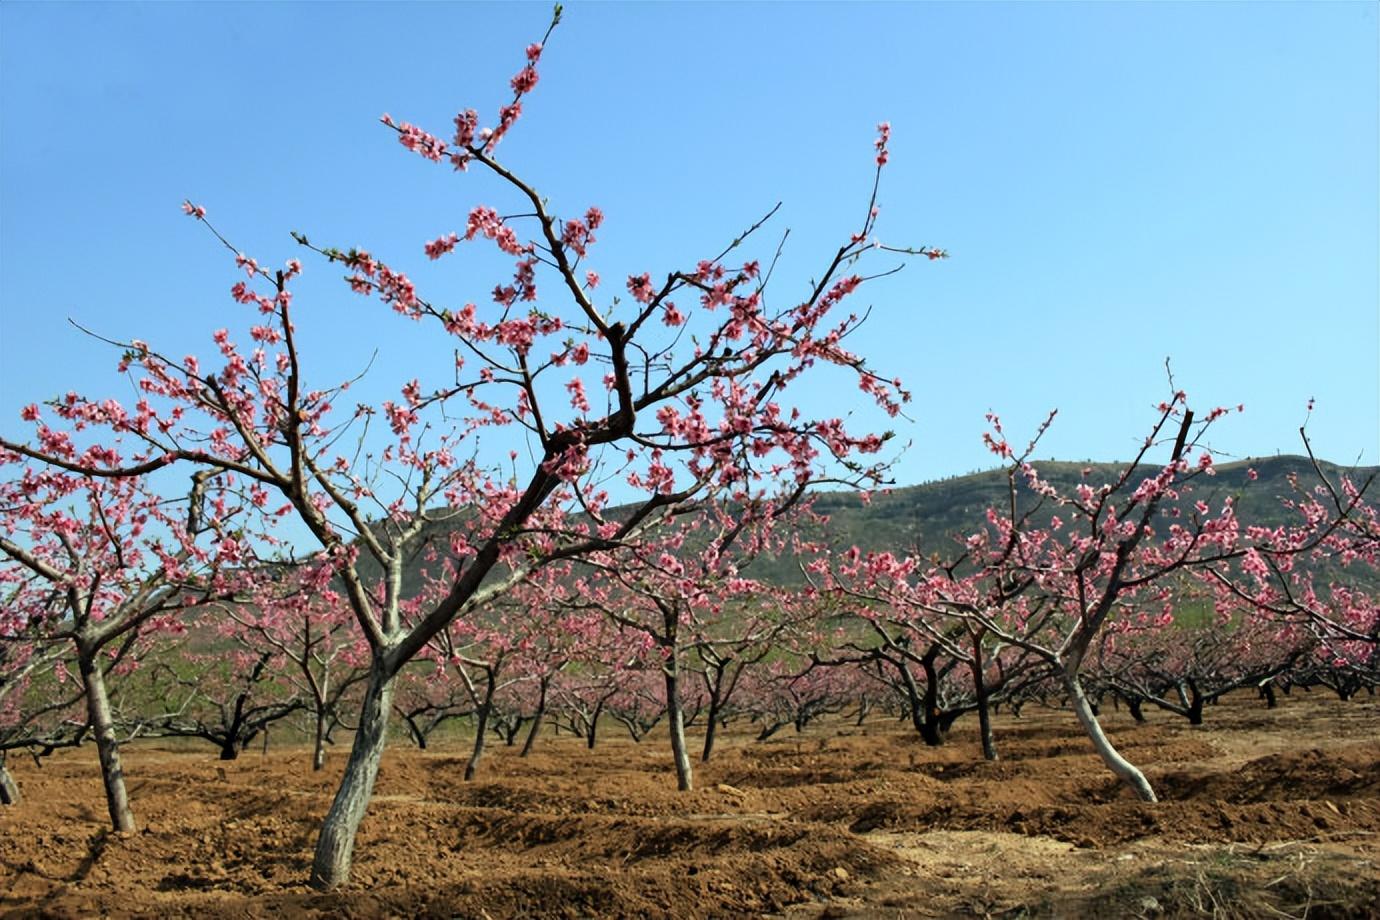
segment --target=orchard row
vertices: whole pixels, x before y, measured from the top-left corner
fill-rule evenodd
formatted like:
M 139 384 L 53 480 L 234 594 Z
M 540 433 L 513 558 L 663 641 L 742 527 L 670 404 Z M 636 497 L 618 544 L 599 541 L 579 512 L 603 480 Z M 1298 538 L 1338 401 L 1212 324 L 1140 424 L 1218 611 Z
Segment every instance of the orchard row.
M 1271 521 L 1241 519 L 1234 496 L 1194 498 L 1215 467 L 1204 437 L 1229 411 L 1196 412 L 1174 386 L 1157 408 L 1139 454 L 1117 474 L 1057 486 L 1028 461 L 1044 428 L 1022 450 L 992 415 L 986 444 L 1008 468 L 1008 496 L 961 532 L 947 554 L 833 548 L 810 503 L 820 488 L 872 490 L 887 482 L 887 424 L 912 395 L 845 345 L 869 313 L 857 293 L 896 276 L 896 259 L 945 257 L 940 248 L 883 245 L 876 234 L 890 126 L 879 125 L 863 216 L 804 284 L 768 297 L 780 244 L 747 258 L 775 209 L 714 253 L 692 256 L 657 277 L 639 266 L 610 291 L 590 262 L 605 215 L 585 203 L 564 214 L 498 156 L 535 87 L 548 33 L 528 48 L 495 119 L 459 112 L 449 141 L 386 115 L 385 126 L 422 159 L 488 178 L 499 203 L 472 206 L 458 228 L 430 228 L 412 256 L 438 260 L 490 245 L 512 265 L 480 305 L 427 299 L 396 258 L 292 234 L 304 260 L 341 276 L 350 311 L 382 304 L 376 321 L 296 306 L 304 262 L 292 257 L 276 269 L 237 249 L 197 203 L 183 208 L 234 260 L 233 319 L 212 334 L 214 360 L 168 354 L 142 338 L 121 343 L 120 367 L 138 394 L 129 403 L 72 393 L 23 409 L 24 433 L 0 440 L 0 749 L 37 751 L 90 739 L 98 755 L 112 827 L 126 833 L 136 826 L 120 763 L 121 740 L 147 734 L 200 734 L 229 756 L 281 718 L 309 718 L 320 765 L 327 740 L 348 730 L 352 749 L 316 845 L 310 882 L 323 890 L 348 881 L 357 829 L 368 807 L 391 724 L 421 743 L 437 725 L 466 712 L 476 720 L 472 774 L 493 731 L 509 739 L 557 720 L 594 738 L 604 715 L 640 734 L 665 720 L 682 789 L 693 783 L 686 724 L 697 721 L 708 735 L 734 719 L 753 719 L 763 734 L 844 706 L 905 712 L 932 743 L 964 712 L 980 720 L 988 757 L 999 752 L 986 718 L 995 706 L 1061 700 L 1107 766 L 1148 802 L 1156 793 L 1101 731 L 1098 699 L 1202 715 L 1202 704 L 1230 687 L 1330 683 L 1346 692 L 1375 683 L 1380 524 L 1366 477 L 1313 473 L 1294 482 Z M 372 399 L 369 380 L 321 380 L 297 338 L 300 317 L 370 326 L 394 348 L 448 343 L 444 362 Z M 854 412 L 814 418 L 807 386 L 860 394 Z M 797 561 L 803 582 L 791 589 L 753 577 L 763 554 Z

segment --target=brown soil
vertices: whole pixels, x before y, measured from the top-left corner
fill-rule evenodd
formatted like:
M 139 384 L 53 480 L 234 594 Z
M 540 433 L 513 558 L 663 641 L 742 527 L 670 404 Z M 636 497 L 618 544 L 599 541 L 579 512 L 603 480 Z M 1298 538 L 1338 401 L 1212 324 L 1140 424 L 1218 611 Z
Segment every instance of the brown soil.
M 1118 712 L 1104 714 L 1114 742 L 1145 770 L 1165 802 L 1137 803 L 1100 767 L 1069 713 L 1027 709 L 1023 719 L 997 718 L 1001 762 L 981 762 L 973 724 L 960 723 L 947 747 L 929 749 L 900 723 L 875 720 L 860 728 L 839 723 L 762 743 L 731 735 L 709 765 L 697 765 L 699 792 L 676 794 L 663 737 L 637 744 L 609 735 L 592 754 L 570 737 L 544 737 L 533 757 L 519 760 L 514 749 L 492 748 L 478 781 L 464 783 L 462 742 L 420 753 L 400 738 L 390 751 L 360 836 L 349 888 L 323 896 L 304 886 L 316 825 L 329 803 L 345 755 L 334 750 L 326 772 L 312 775 L 305 749 L 287 748 L 221 765 L 209 747 L 178 749 L 149 742 L 127 746 L 126 769 L 141 831 L 126 837 L 107 833 L 93 749 L 54 755 L 39 770 L 26 758 L 10 757 L 25 800 L 0 812 L 0 915 L 67 917 L 147 915 L 249 917 L 709 917 L 778 915 L 788 917 L 1263 916 L 1380 916 L 1380 708 L 1371 698 L 1349 702 L 1297 692 L 1273 712 L 1244 695 L 1211 708 L 1202 728 L 1157 712 L 1140 727 Z

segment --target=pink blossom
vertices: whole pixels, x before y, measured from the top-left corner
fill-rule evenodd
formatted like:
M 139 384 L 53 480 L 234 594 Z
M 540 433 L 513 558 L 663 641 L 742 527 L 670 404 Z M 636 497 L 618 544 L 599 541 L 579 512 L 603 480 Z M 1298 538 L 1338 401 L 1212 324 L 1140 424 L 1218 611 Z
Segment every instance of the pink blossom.
M 581 412 L 587 413 L 590 409 L 590 405 L 587 398 L 582 380 L 577 377 L 566 384 L 566 389 L 571 395 L 571 406 Z
M 876 162 L 879 167 L 885 165 L 889 159 L 889 155 L 887 147 L 890 139 L 891 127 L 889 122 L 883 122 L 878 124 L 877 128 L 879 133 L 878 138 L 873 144 L 877 151 Z
M 427 256 L 434 261 L 443 255 L 453 251 L 459 240 L 459 235 L 453 232 L 425 244 L 424 249 Z
M 404 122 L 400 125 L 394 125 L 389 117 L 385 114 L 382 119 L 384 123 L 394 127 L 398 131 L 399 141 L 403 146 L 434 162 L 438 162 L 449 153 L 446 144 L 438 138 L 409 123 Z
M 649 273 L 645 273 L 635 276 L 629 276 L 626 287 L 634 299 L 641 303 L 647 303 L 651 301 L 653 295 L 653 291 Z
M 515 93 L 520 94 L 524 94 L 531 91 L 538 82 L 539 78 L 537 71 L 533 66 L 529 65 L 512 78 L 510 84 Z

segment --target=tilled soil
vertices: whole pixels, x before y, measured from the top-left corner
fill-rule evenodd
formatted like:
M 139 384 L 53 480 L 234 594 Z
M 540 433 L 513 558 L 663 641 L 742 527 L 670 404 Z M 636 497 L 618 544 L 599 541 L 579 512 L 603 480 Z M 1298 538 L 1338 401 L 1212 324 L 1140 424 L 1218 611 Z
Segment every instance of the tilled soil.
M 222 764 L 209 747 L 182 749 L 147 741 L 126 746 L 125 765 L 140 831 L 126 837 L 108 833 L 94 749 L 62 752 L 37 767 L 26 757 L 9 758 L 25 799 L 0 811 L 0 916 L 430 917 L 791 917 L 1259 916 L 1380 917 L 1380 705 L 1371 697 L 1350 701 L 1297 691 L 1272 712 L 1244 694 L 1209 709 L 1204 727 L 1156 712 L 1138 726 L 1123 713 L 1103 713 L 1113 742 L 1145 770 L 1163 802 L 1140 804 L 1103 769 L 1069 713 L 1027 708 L 1022 719 L 996 718 L 1001 761 L 981 761 L 974 722 L 960 722 L 946 747 L 928 748 L 902 723 L 874 718 L 861 727 L 837 722 L 759 743 L 731 732 L 709 764 L 697 764 L 697 792 L 676 793 L 664 736 L 635 744 L 610 732 L 592 753 L 567 735 L 544 737 L 531 757 L 492 747 L 476 781 L 465 783 L 463 740 L 421 753 L 399 737 L 388 754 L 358 844 L 351 884 L 324 895 L 304 886 L 315 833 L 339 778 L 345 751 L 333 750 L 326 770 L 313 775 L 305 748 L 288 747 Z

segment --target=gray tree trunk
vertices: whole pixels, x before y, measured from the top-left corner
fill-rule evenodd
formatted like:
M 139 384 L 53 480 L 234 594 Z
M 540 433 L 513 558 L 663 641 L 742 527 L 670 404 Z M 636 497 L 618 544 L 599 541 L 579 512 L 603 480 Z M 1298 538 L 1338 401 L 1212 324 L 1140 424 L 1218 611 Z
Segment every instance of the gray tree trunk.
M 1143 802 L 1157 802 L 1157 797 L 1142 772 L 1116 751 L 1105 734 L 1084 692 L 1077 672 L 1065 669 L 1064 682 L 1074 711 L 1098 754 L 1109 769 L 1132 789 Z
M 381 662 L 376 659 L 372 667 L 352 748 L 339 789 L 323 823 L 316 847 L 309 884 L 317 890 L 330 890 L 348 881 L 356 835 L 369 803 L 385 747 L 388 719 L 394 692 L 394 677 L 385 673 Z
M 93 653 L 82 652 L 79 656 L 79 665 L 85 688 L 88 716 L 97 748 L 110 819 L 114 830 L 123 833 L 133 832 L 137 826 L 130 808 L 103 670 L 95 660 Z
M 673 655 L 664 667 L 667 704 L 667 711 L 671 743 L 677 778 L 677 787 L 679 791 L 690 791 L 693 787 L 692 767 L 686 744 L 684 725 L 684 717 L 679 692 L 678 663 Z

